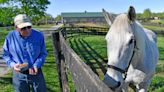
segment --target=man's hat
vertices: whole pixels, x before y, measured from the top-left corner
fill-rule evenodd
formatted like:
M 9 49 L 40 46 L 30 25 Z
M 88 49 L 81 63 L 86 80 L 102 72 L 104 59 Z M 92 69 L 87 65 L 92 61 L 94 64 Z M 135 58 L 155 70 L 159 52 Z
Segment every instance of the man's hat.
M 27 14 L 21 14 L 17 15 L 14 19 L 14 24 L 19 28 L 27 27 L 28 26 L 32 26 L 31 20 L 25 15 Z

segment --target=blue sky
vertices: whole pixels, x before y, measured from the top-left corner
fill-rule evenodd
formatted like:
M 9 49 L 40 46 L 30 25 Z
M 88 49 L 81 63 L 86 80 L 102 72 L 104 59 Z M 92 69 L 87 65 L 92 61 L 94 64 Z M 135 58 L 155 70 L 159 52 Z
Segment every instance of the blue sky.
M 55 17 L 63 12 L 82 12 L 86 11 L 91 12 L 101 12 L 101 11 L 103 7 L 106 11 L 118 14 L 119 13 L 123 13 L 127 11 L 129 6 L 131 5 L 135 7 L 137 13 L 142 13 L 144 10 L 145 9 L 149 8 L 151 11 L 152 12 L 164 12 L 164 1 L 162 0 L 48 0 L 52 3 L 49 5 L 48 4 L 48 8 L 46 12 L 54 16 Z

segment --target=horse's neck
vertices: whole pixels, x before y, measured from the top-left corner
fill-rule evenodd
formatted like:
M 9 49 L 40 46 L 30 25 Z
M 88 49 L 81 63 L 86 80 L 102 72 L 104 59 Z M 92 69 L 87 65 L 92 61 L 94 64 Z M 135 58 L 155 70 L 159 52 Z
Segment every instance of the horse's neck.
M 136 22 L 134 25 L 134 28 L 133 32 L 135 36 L 136 41 L 136 45 L 138 49 L 139 51 L 140 49 L 140 52 L 144 53 L 146 43 L 145 42 L 147 41 L 145 41 L 147 38 L 147 36 L 145 32 L 141 26 L 139 26 Z
M 144 66 L 144 63 L 146 54 L 146 50 L 145 46 L 146 48 L 148 41 L 147 43 L 148 38 L 142 26 L 138 25 L 138 23 L 135 23 L 133 24 L 134 28 L 133 26 L 133 31 L 136 41 L 136 46 L 137 50 L 136 48 L 135 53 L 132 63 L 132 65 L 135 67 L 140 67 Z
M 145 56 L 146 58 L 149 53 L 147 53 L 149 49 L 150 51 L 150 44 L 151 46 L 150 42 L 150 38 L 149 38 L 147 33 L 142 26 L 141 26 L 136 23 L 135 26 L 135 30 L 133 30 L 135 35 L 136 43 L 136 47 L 138 48 L 135 53 L 137 54 L 136 57 L 137 58 L 135 62 L 133 63 L 137 63 L 141 65 L 144 64 L 145 58 Z
M 146 73 L 150 72 L 153 73 L 155 69 L 156 63 L 157 65 L 158 57 L 158 50 L 156 44 L 156 40 L 155 42 L 154 36 L 156 39 L 156 35 L 153 32 L 149 30 L 149 31 L 144 29 L 142 26 L 140 26 L 136 25 L 138 26 L 135 31 L 135 35 L 137 48 L 140 48 L 135 52 L 134 56 L 131 66 L 131 68 L 129 68 L 129 72 L 130 71 L 134 73 L 133 69 L 134 70 L 138 70 L 138 69 L 144 72 L 144 73 L 148 72 Z

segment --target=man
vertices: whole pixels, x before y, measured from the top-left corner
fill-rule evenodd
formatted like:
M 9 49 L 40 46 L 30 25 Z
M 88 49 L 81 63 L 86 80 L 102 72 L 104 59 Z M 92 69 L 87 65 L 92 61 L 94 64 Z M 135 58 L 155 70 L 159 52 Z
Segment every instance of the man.
M 29 18 L 24 14 L 19 14 L 14 18 L 15 30 L 9 32 L 6 38 L 3 46 L 4 52 L 3 57 L 7 64 L 7 65 L 13 69 L 13 85 L 16 91 L 17 92 L 30 92 L 30 88 L 32 88 L 33 92 L 46 92 L 46 86 L 43 74 L 42 73 L 41 68 L 43 65 L 45 61 L 45 59 L 47 55 L 43 34 L 36 30 L 32 29 L 32 24 Z

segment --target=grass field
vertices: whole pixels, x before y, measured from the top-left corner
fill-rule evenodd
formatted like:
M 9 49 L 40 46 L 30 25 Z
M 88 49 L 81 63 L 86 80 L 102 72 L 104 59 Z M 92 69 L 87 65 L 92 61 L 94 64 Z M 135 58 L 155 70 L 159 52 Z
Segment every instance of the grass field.
M 154 26 L 144 25 L 144 27 L 151 30 L 160 31 L 164 31 L 164 27 Z
M 96 36 L 84 35 L 80 35 L 82 36 L 73 37 L 66 40 L 70 43 L 69 44 L 75 51 L 83 60 L 87 64 L 91 67 L 91 68 L 99 77 L 102 80 L 106 71 L 107 65 L 105 62 L 107 57 L 106 50 L 106 42 L 104 38 L 104 36 Z M 160 54 L 160 56 L 158 64 L 156 69 L 156 73 L 152 80 L 151 84 L 149 88 L 149 92 L 164 92 L 164 37 L 160 36 L 158 38 L 158 46 Z

